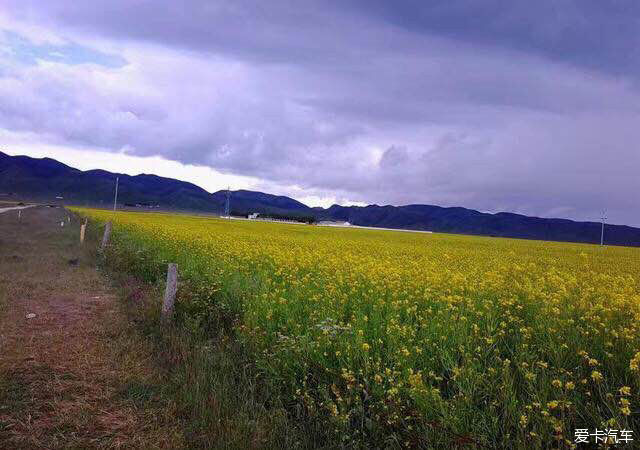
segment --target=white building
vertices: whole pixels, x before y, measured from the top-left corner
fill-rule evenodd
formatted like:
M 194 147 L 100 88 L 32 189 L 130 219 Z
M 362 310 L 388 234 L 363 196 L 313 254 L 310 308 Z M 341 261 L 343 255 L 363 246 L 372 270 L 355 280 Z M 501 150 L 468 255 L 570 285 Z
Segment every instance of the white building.
M 336 221 L 324 220 L 318 222 L 318 225 L 327 226 L 339 226 L 343 227 L 347 226 L 351 226 L 351 224 L 347 221 L 348 222 Z

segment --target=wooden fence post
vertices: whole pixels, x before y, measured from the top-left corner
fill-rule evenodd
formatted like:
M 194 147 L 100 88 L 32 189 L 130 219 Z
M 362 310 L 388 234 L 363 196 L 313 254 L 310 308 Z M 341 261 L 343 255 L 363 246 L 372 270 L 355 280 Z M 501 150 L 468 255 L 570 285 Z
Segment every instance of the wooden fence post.
M 18 213 L 18 222 L 22 221 L 21 220 L 21 211 L 19 208 Z
M 86 224 L 82 224 L 80 230 L 80 243 L 83 244 L 85 237 Z
M 171 318 L 173 314 L 175 298 L 177 290 L 178 275 L 177 268 L 177 264 L 171 262 L 168 266 L 166 288 L 162 308 L 162 319 L 167 320 Z
M 101 245 L 101 250 L 105 249 L 109 242 L 112 228 L 112 222 L 110 221 L 106 223 L 103 237 Z

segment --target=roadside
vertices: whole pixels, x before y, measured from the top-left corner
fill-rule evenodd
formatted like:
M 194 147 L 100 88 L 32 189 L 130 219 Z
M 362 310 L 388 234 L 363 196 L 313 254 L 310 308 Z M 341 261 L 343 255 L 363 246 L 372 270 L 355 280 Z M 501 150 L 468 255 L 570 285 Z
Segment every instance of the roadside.
M 0 448 L 178 448 L 186 446 L 176 407 L 168 396 L 163 395 L 163 371 L 156 365 L 149 342 L 139 335 L 118 303 L 118 294 L 95 266 L 97 243 L 90 238 L 83 247 L 79 243 L 77 222 L 67 223 L 68 211 L 60 208 L 35 207 L 22 211 L 20 223 L 15 212 L 0 214 Z

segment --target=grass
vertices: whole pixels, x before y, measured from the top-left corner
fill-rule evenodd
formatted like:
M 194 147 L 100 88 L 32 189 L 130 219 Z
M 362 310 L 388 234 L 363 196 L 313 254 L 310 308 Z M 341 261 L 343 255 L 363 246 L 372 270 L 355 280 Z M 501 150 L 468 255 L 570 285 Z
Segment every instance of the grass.
M 183 418 L 185 436 L 191 448 L 318 448 L 322 444 L 313 440 L 322 434 L 319 430 L 301 429 L 281 402 L 275 402 L 272 394 L 243 347 L 224 332 L 206 334 L 199 330 L 163 325 L 158 314 L 163 285 L 159 283 L 146 283 L 114 268 L 113 261 L 106 266 L 115 285 L 119 286 L 121 298 L 125 299 L 125 305 L 129 318 L 136 322 L 139 331 L 153 346 L 157 365 L 167 368 L 161 392 L 152 387 L 135 382 L 129 383 L 121 393 L 142 402 L 151 401 L 159 395 L 171 398 Z

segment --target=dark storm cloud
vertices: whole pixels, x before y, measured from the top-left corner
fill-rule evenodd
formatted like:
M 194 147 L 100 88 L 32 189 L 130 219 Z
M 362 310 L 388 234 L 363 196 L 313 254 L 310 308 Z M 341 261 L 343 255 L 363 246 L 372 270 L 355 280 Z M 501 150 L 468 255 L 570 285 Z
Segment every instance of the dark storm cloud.
M 346 2 L 243 1 L 218 4 L 208 1 L 125 1 L 95 2 L 0 0 L 17 31 L 33 36 L 32 26 L 53 31 L 74 44 L 92 45 L 110 55 L 119 52 L 126 65 L 114 68 L 91 64 L 75 66 L 52 62 L 0 64 L 0 128 L 39 134 L 58 143 L 90 146 L 142 155 L 158 154 L 182 162 L 208 165 L 230 173 L 258 177 L 270 185 L 295 186 L 311 193 L 373 203 L 428 203 L 594 219 L 605 206 L 614 221 L 640 224 L 638 201 L 630 193 L 638 190 L 640 96 L 636 77 L 640 68 L 639 7 L 633 2 L 480 2 L 455 0 L 444 2 Z M 5 43 L 5 53 L 16 52 Z
M 516 1 L 506 2 L 498 0 L 479 1 L 471 0 L 450 0 L 436 1 L 402 0 L 391 2 L 383 0 L 354 0 L 347 2 L 356 10 L 366 9 L 367 13 L 381 20 L 418 33 L 436 33 L 456 40 L 509 48 L 552 58 L 562 62 L 570 62 L 603 71 L 635 76 L 640 68 L 640 3 L 633 0 L 609 1 L 593 0 L 537 1 Z

